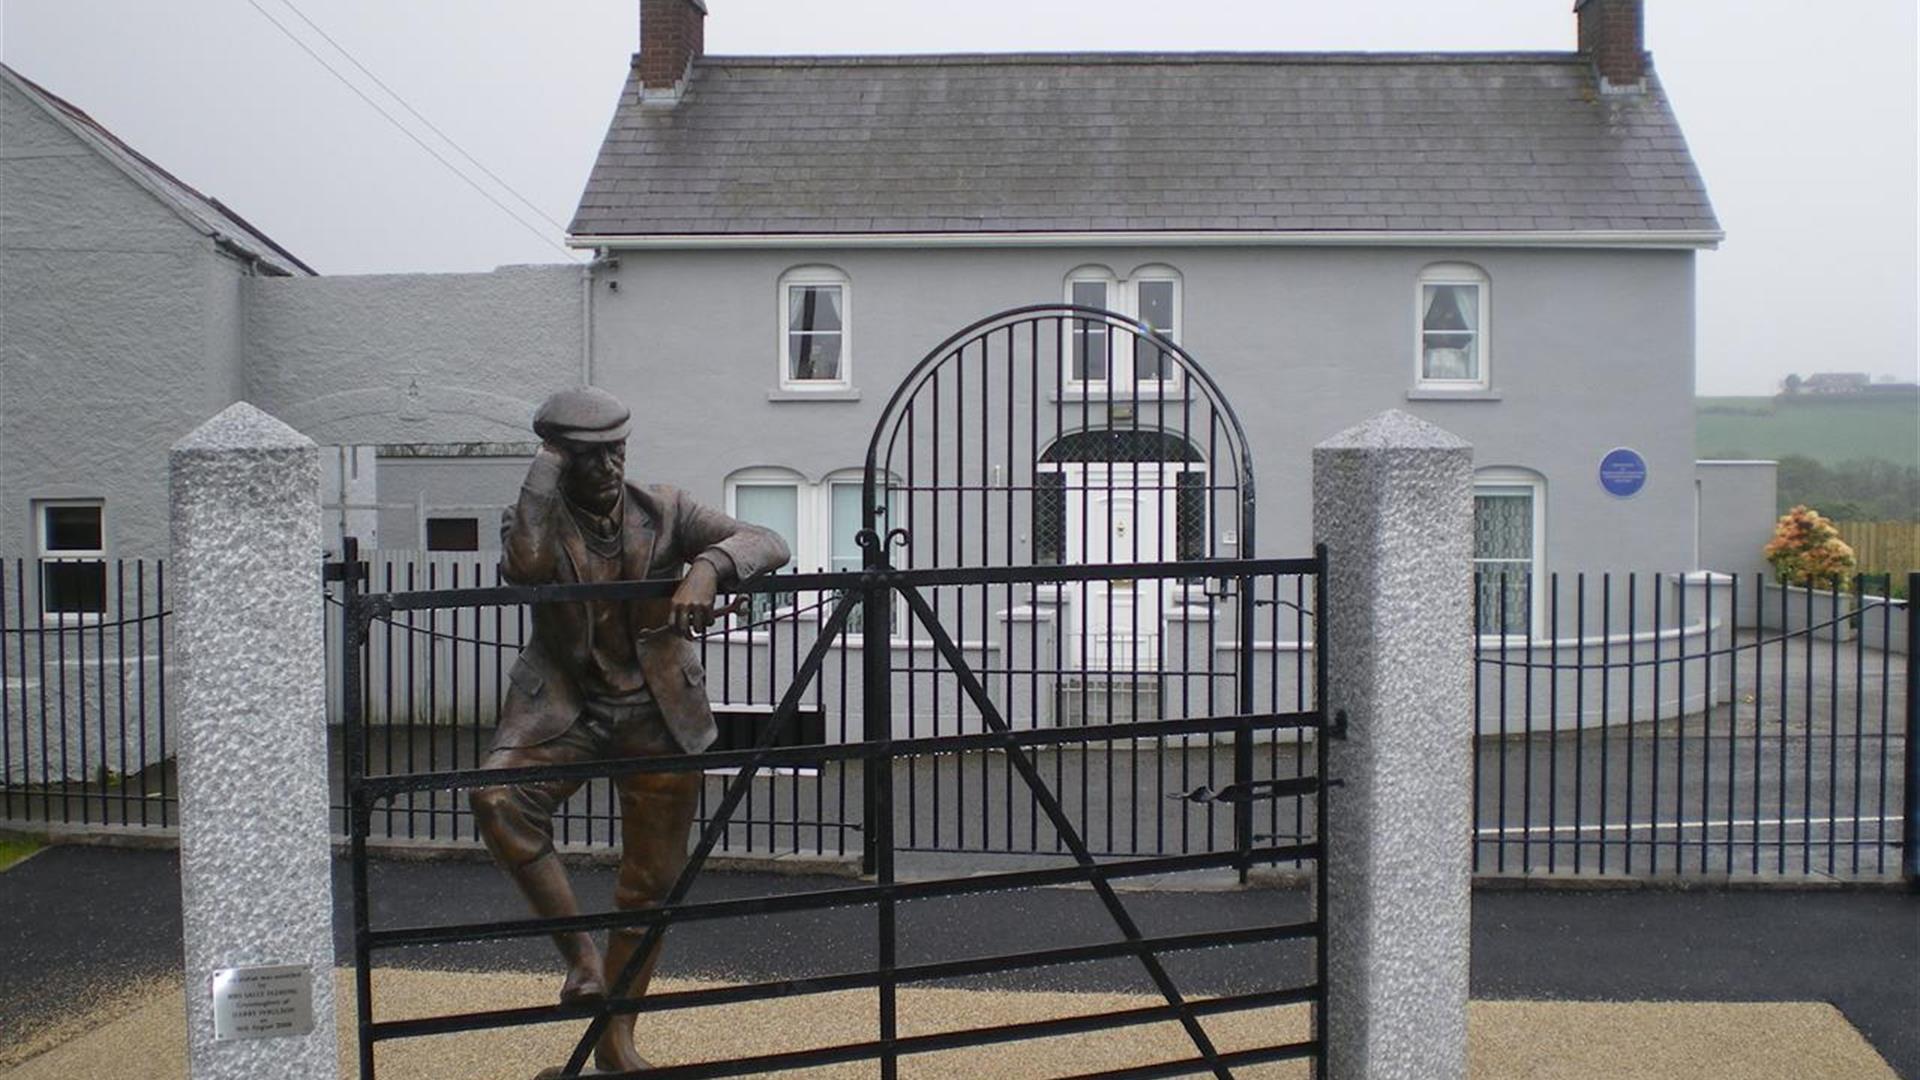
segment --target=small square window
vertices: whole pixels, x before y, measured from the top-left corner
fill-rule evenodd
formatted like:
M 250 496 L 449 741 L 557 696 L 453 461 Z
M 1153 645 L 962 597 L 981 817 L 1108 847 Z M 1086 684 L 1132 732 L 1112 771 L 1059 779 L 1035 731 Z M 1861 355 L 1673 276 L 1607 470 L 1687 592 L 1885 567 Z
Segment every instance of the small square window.
M 426 522 L 426 545 L 428 551 L 474 552 L 479 550 L 479 520 L 472 517 L 444 517 L 440 518 L 428 518 Z
M 103 505 L 98 502 L 40 503 L 37 515 L 40 526 L 40 600 L 42 613 L 61 616 L 96 616 L 106 613 L 107 573 L 104 538 Z
M 60 552 L 99 553 L 104 547 L 102 533 L 102 507 L 98 505 L 56 505 L 44 506 L 45 534 L 44 550 L 49 554 Z

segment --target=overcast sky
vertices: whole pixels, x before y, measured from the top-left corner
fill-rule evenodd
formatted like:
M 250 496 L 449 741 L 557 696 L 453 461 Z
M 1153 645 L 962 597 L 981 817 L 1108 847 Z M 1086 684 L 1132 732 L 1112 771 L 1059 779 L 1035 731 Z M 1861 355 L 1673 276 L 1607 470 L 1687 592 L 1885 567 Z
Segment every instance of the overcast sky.
M 0 57 L 72 102 L 182 178 L 227 203 L 325 274 L 467 270 L 570 258 L 560 242 L 636 46 L 638 0 L 290 0 L 80 0 L 0 0 Z M 1786 373 L 1849 369 L 1916 377 L 1916 20 L 1914 0 L 1647 0 L 1648 42 L 1729 239 L 1699 260 L 1699 386 L 1702 394 L 1769 393 Z M 1571 0 L 1202 0 L 708 0 L 707 50 L 717 54 L 1088 50 L 1523 50 L 1572 48 Z M 274 26 L 272 16 L 492 196 L 484 197 L 381 116 Z M 409 107 L 451 137 L 456 150 L 408 111 Z M 462 148 L 500 180 L 498 184 L 461 156 Z

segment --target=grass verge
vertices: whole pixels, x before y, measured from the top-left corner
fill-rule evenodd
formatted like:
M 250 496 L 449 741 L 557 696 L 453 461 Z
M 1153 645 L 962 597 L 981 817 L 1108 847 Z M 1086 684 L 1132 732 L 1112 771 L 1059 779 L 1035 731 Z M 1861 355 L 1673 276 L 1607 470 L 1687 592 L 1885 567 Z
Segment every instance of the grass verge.
M 37 841 L 14 839 L 0 839 L 0 871 L 4 871 L 42 849 L 45 845 Z

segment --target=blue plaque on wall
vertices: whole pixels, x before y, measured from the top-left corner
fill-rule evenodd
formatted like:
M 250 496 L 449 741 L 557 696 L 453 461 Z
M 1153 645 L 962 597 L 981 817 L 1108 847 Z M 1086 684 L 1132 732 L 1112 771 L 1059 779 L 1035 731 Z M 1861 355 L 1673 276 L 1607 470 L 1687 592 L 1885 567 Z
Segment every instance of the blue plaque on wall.
M 1636 451 L 1628 448 L 1616 448 L 1605 455 L 1600 463 L 1598 474 L 1601 485 L 1609 494 L 1623 498 L 1634 496 L 1641 490 L 1647 480 L 1647 465 L 1644 458 Z

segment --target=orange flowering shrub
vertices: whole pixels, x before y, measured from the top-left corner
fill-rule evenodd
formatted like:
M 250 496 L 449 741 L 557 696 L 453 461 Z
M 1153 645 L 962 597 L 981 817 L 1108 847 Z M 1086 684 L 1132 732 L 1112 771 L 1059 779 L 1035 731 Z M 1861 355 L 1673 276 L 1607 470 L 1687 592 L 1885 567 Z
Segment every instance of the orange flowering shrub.
M 1778 519 L 1773 537 L 1763 550 L 1763 555 L 1775 571 L 1776 579 L 1783 584 L 1838 588 L 1853 573 L 1856 563 L 1854 551 L 1844 541 L 1832 522 L 1807 506 L 1798 505 Z

